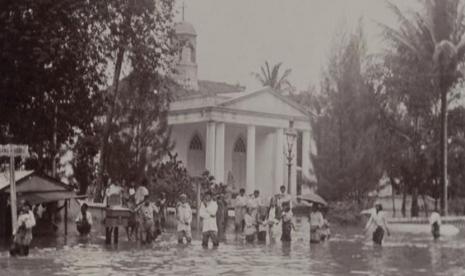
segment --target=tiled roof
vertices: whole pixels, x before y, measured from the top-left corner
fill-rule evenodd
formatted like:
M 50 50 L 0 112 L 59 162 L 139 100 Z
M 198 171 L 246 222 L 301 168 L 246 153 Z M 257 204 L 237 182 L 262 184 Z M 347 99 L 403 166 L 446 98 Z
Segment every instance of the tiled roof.
M 199 87 L 199 91 L 188 90 L 175 83 L 173 83 L 169 86 L 173 87 L 170 90 L 173 100 L 178 100 L 184 98 L 196 97 L 209 96 L 214 96 L 220 94 L 242 92 L 245 90 L 245 87 L 238 85 L 233 85 L 222 82 L 217 82 L 205 80 L 200 80 L 198 83 Z
M 9 170 L 1 173 L 0 174 L 0 190 L 10 185 L 10 177 Z M 34 171 L 30 170 L 24 170 L 22 171 L 15 171 L 15 183 L 20 180 L 34 173 Z

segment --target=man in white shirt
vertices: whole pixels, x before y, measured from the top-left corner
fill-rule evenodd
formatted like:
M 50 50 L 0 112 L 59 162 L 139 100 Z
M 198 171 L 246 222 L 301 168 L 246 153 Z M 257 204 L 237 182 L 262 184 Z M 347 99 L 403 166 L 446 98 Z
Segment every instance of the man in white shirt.
M 88 210 L 88 205 L 84 202 L 81 207 L 81 210 L 78 215 L 75 221 L 78 232 L 82 235 L 86 235 L 90 232 L 93 222 L 91 213 Z
M 157 207 L 152 204 L 149 199 L 148 194 L 144 199 L 142 204 L 137 207 L 136 210 L 138 213 L 140 225 L 140 237 L 142 244 L 149 244 L 156 239 L 157 234 L 155 231 L 155 226 L 154 215 L 157 211 Z
M 135 195 L 135 199 L 136 205 L 138 205 L 144 201 L 145 197 L 149 195 L 149 192 L 146 186 L 147 186 L 147 181 L 145 178 L 142 182 L 142 183 L 137 189 Z
M 218 247 L 219 243 L 217 235 L 218 230 L 216 218 L 216 214 L 218 209 L 217 203 L 212 200 L 212 195 L 209 191 L 205 193 L 204 200 L 201 205 L 199 212 L 200 217 L 203 219 L 202 230 L 202 245 L 204 248 L 208 248 L 209 239 L 211 239 L 214 247 Z
M 180 202 L 178 206 L 177 207 L 177 225 L 178 239 L 178 243 L 182 244 L 184 238 L 185 236 L 187 244 L 191 243 L 192 236 L 191 233 L 192 209 L 187 201 L 187 195 L 185 194 L 181 194 L 180 198 Z
M 245 189 L 241 188 L 239 192 L 239 195 L 237 195 L 235 203 L 235 227 L 236 231 L 241 231 L 241 233 L 244 229 L 244 217 L 246 210 L 248 199 L 246 195 L 245 194 Z
M 431 228 L 432 234 L 434 238 L 434 239 L 438 239 L 440 235 L 441 217 L 436 208 L 431 214 L 429 220 L 429 221 Z
M 283 208 L 283 204 L 289 202 L 289 205 L 292 211 L 292 196 L 291 198 L 290 194 L 286 193 L 286 188 L 283 184 L 283 186 L 280 186 L 280 194 L 278 194 L 278 206 L 281 208 Z
M 255 190 L 252 197 L 249 199 L 247 207 L 251 209 L 252 211 L 252 216 L 255 217 L 257 216 L 257 213 L 260 206 L 262 206 L 262 201 L 260 196 L 260 192 L 257 190 Z
M 106 190 L 106 200 L 107 206 L 118 206 L 122 205 L 122 189 L 120 185 L 115 181 L 110 180 L 110 185 Z

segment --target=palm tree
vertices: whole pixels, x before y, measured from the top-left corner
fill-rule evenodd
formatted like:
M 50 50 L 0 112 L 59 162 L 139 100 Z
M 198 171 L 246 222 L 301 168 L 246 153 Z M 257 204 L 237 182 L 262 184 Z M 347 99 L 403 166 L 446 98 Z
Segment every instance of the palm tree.
M 441 184 L 443 188 L 443 198 L 442 202 L 443 213 L 447 215 L 447 96 L 452 87 L 461 76 L 457 65 L 462 62 L 465 52 L 465 4 L 460 0 L 421 0 L 425 12 L 402 12 L 398 6 L 388 2 L 388 6 L 397 18 L 400 24 L 398 28 L 394 28 L 384 25 L 383 26 L 385 37 L 397 47 L 401 47 L 419 62 L 430 62 L 433 68 L 431 78 L 437 91 L 440 100 L 441 136 L 440 142 L 441 162 Z
M 260 73 L 253 72 L 252 75 L 264 86 L 269 86 L 274 89 L 280 91 L 292 88 L 292 86 L 288 80 L 288 78 L 292 71 L 291 69 L 286 69 L 281 76 L 280 73 L 280 68 L 282 65 L 282 63 L 275 64 L 271 69 L 267 60 L 265 64 L 260 67 Z

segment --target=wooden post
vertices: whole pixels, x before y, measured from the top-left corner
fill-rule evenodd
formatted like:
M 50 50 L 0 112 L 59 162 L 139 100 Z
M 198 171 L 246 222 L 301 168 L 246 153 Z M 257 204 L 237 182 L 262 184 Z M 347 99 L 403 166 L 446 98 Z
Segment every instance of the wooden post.
M 114 244 L 118 244 L 119 233 L 119 229 L 118 226 L 114 226 L 116 227 L 113 227 L 114 240 Z
M 14 235 L 17 228 L 17 202 L 16 191 L 15 174 L 14 153 L 12 149 L 11 148 L 10 157 L 10 203 L 11 209 L 12 227 L 12 231 L 13 235 Z
M 64 204 L 65 204 L 64 215 L 64 228 L 65 236 L 67 235 L 68 231 L 68 201 L 66 198 Z
M 106 228 L 105 226 L 105 243 L 107 244 L 111 244 L 111 240 L 112 228 L 107 226 Z
M 20 156 L 24 157 L 28 156 L 28 147 L 24 145 L 19 145 L 10 144 L 6 145 L 0 145 L 0 156 L 10 156 L 10 202 L 11 208 L 12 230 L 13 235 L 17 227 L 17 201 L 16 194 L 15 171 L 15 156 Z
M 5 210 L 7 210 L 6 199 L 0 192 L 0 236 L 2 237 L 6 237 L 8 229 L 6 229 L 6 214 Z
M 196 224 L 197 230 L 199 233 L 200 229 L 200 216 L 201 192 L 201 185 L 200 181 L 198 182 L 197 183 L 197 207 Z

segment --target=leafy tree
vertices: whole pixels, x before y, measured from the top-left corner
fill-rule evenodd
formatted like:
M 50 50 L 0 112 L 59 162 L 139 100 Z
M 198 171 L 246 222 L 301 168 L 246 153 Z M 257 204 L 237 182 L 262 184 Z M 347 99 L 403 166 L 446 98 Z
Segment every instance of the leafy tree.
M 37 157 L 37 168 L 55 173 L 57 159 L 60 146 L 66 143 L 78 133 L 88 132 L 98 111 L 100 101 L 98 90 L 104 79 L 103 68 L 105 61 L 101 53 L 97 42 L 102 34 L 98 21 L 101 6 L 92 1 L 72 0 L 56 1 L 47 0 L 39 1 L 18 0 L 20 1 L 1 1 L 0 8 L 0 143 L 15 142 L 29 145 L 33 155 Z
M 119 143 L 127 148 L 133 146 L 133 133 L 138 131 L 136 152 L 150 145 L 156 151 L 158 144 L 144 143 L 144 135 L 147 130 L 153 127 L 147 112 L 153 111 L 157 119 L 161 118 L 165 112 L 167 103 L 163 98 L 155 99 L 151 96 L 157 87 L 160 76 L 170 71 L 170 62 L 175 52 L 174 44 L 172 40 L 173 36 L 172 20 L 173 16 L 173 1 L 167 0 L 158 1 L 152 0 L 137 1 L 133 0 L 118 0 L 110 3 L 104 27 L 108 34 L 105 38 L 104 48 L 115 63 L 112 86 L 107 90 L 106 113 L 101 137 L 100 154 L 100 165 L 97 195 L 100 195 L 103 187 L 102 177 L 108 170 L 108 160 L 115 160 L 112 156 L 113 152 L 110 142 Z M 146 103 L 151 105 L 151 109 L 144 113 L 140 106 L 123 106 L 130 110 L 123 119 L 117 117 L 123 114 L 118 114 L 118 109 L 125 101 L 120 99 L 120 79 L 123 66 L 132 69 L 131 79 L 129 89 L 136 89 L 136 104 Z M 121 129 L 115 132 L 114 126 L 124 124 L 125 119 L 133 123 L 131 133 L 121 133 Z M 139 171 L 142 152 L 138 152 L 134 157 Z M 116 137 L 122 138 L 122 135 L 129 136 L 118 142 Z M 159 123 L 163 125 L 162 120 L 157 120 L 155 123 Z
M 441 118 L 440 122 L 441 128 L 440 143 L 441 161 L 441 185 L 444 187 L 442 205 L 444 213 L 447 213 L 447 188 L 446 184 L 447 180 L 447 143 L 448 139 L 447 128 L 448 93 L 461 75 L 458 70 L 458 65 L 463 59 L 465 51 L 465 31 L 464 17 L 465 9 L 462 1 L 458 0 L 429 0 L 421 2 L 425 11 L 419 12 L 402 11 L 396 6 L 390 3 L 389 6 L 397 17 L 400 24 L 398 28 L 393 28 L 388 26 L 384 26 L 384 31 L 386 38 L 398 47 L 400 47 L 410 56 L 418 62 L 429 64 L 432 73 L 430 76 L 434 83 L 435 90 L 440 98 L 440 102 Z M 410 75 L 415 76 L 415 72 L 411 70 Z
M 321 91 L 317 98 L 318 113 L 313 123 L 318 155 L 312 157 L 321 193 L 329 199 L 354 199 L 360 202 L 365 197 L 367 193 L 375 188 L 382 173 L 380 158 L 380 152 L 377 146 L 382 138 L 378 136 L 377 121 L 378 113 L 374 87 L 368 80 L 364 71 L 364 64 L 366 60 L 364 37 L 360 24 L 357 31 L 347 36 L 340 36 L 341 40 L 334 43 L 328 65 L 321 86 Z
M 87 194 L 89 186 L 93 184 L 97 174 L 96 167 L 96 162 L 95 158 L 98 152 L 98 139 L 94 136 L 88 135 L 90 136 L 79 136 L 76 143 L 73 148 L 74 156 L 71 163 L 73 171 L 74 179 L 78 185 L 78 193 L 82 195 Z

